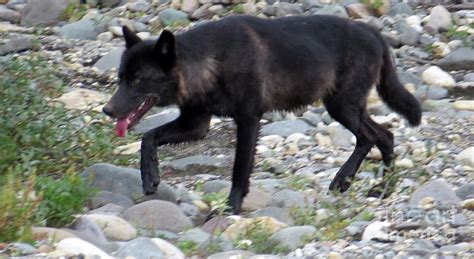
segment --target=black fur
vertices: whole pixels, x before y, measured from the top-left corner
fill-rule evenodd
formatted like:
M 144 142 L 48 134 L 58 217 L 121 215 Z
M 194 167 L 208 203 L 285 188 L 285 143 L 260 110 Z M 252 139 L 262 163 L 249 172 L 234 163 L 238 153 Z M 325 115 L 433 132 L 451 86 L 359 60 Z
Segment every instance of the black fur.
M 419 125 L 421 118 L 420 104 L 400 83 L 390 56 L 389 48 L 378 32 L 365 24 L 331 16 L 290 17 L 275 19 L 263 19 L 246 16 L 235 16 L 198 26 L 174 37 L 170 32 L 164 31 L 157 42 L 137 40 L 136 36 L 124 27 L 124 32 L 127 48 L 123 56 L 119 74 L 121 83 L 116 93 L 103 110 L 114 118 L 122 118 L 148 96 L 158 96 L 160 106 L 177 102 L 182 113 L 176 120 L 148 132 L 143 137 L 141 153 L 141 169 L 144 192 L 150 194 L 155 192 L 160 181 L 158 171 L 157 146 L 200 139 L 206 135 L 212 114 L 233 117 L 237 125 L 237 143 L 232 185 L 229 201 L 235 213 L 240 213 L 242 201 L 249 188 L 249 178 L 253 168 L 255 148 L 259 130 L 259 123 L 262 113 L 273 110 L 288 110 L 310 104 L 321 98 L 331 116 L 351 131 L 358 138 L 355 150 L 330 185 L 331 190 L 346 190 L 364 158 L 374 145 L 380 149 L 385 163 L 389 165 L 393 158 L 393 135 L 371 119 L 366 110 L 366 99 L 371 86 L 375 83 L 382 98 L 392 109 L 406 117 L 411 125 Z

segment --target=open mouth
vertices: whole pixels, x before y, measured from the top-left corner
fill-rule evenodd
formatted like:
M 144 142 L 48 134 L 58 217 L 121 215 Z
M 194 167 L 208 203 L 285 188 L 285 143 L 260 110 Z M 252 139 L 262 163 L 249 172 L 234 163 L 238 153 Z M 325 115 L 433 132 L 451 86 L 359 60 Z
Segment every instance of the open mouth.
M 141 103 L 138 107 L 131 111 L 129 114 L 122 118 L 117 120 L 116 127 L 115 129 L 118 136 L 120 137 L 124 137 L 128 129 L 129 129 L 135 125 L 145 114 L 148 111 L 158 102 L 158 98 L 156 97 L 148 97 L 145 101 Z

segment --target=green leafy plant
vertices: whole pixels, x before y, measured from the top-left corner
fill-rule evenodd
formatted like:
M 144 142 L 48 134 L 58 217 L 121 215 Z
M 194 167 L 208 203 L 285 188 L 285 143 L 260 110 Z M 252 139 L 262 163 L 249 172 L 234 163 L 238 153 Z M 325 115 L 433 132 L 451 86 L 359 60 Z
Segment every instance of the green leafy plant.
M 195 255 L 199 253 L 198 245 L 196 242 L 189 240 L 183 240 L 185 241 L 181 241 L 176 244 L 179 249 L 188 256 L 190 256 Z
M 41 196 L 37 196 L 34 191 L 34 186 L 36 182 L 36 178 L 33 174 L 24 185 L 19 179 L 15 179 L 13 174 L 9 172 L 6 182 L 2 185 L 0 185 L 0 241 L 6 242 L 11 241 L 17 241 L 32 242 L 32 236 L 31 227 L 33 223 L 32 219 L 37 211 L 40 204 L 43 200 Z
M 244 14 L 244 10 L 243 5 L 239 4 L 235 5 L 231 8 L 231 10 L 232 12 L 238 14 Z
M 218 215 L 223 215 L 225 211 L 229 209 L 230 208 L 227 202 L 227 197 L 225 193 L 208 193 L 203 196 L 203 201 L 209 204 L 211 208 L 211 211 Z
M 72 167 L 62 178 L 57 180 L 51 177 L 38 177 L 35 188 L 38 193 L 42 193 L 44 200 L 40 204 L 36 216 L 37 222 L 44 222 L 46 226 L 57 227 L 62 227 L 67 225 L 73 221 L 75 214 L 82 213 L 85 205 L 94 195 L 96 191 L 90 188 L 80 175 L 74 173 L 74 169 Z
M 267 228 L 260 222 L 257 221 L 249 226 L 239 233 L 237 237 L 234 241 L 234 245 L 238 248 L 249 250 L 258 253 L 271 253 L 275 245 L 269 241 L 271 234 Z
M 81 19 L 87 13 L 88 7 L 87 5 L 82 4 L 78 1 L 69 1 L 68 5 L 67 6 L 60 17 L 61 20 L 70 21 L 77 21 Z
M 24 57 L 14 58 L 0 63 L 2 70 L 0 74 L 0 96 L 2 96 L 2 116 L 0 116 L 0 142 L 2 146 L 0 150 L 0 183 L 4 175 L 2 172 L 10 171 L 20 177 L 27 177 L 34 169 L 40 175 L 62 175 L 72 164 L 86 167 L 94 163 L 105 161 L 118 164 L 128 164 L 133 155 L 127 156 L 111 156 L 116 146 L 126 144 L 124 140 L 113 137 L 111 124 L 105 122 L 105 116 L 89 111 L 84 112 L 70 111 L 61 106 L 52 105 L 49 100 L 59 96 L 64 90 L 63 82 L 54 73 L 55 67 L 38 54 Z

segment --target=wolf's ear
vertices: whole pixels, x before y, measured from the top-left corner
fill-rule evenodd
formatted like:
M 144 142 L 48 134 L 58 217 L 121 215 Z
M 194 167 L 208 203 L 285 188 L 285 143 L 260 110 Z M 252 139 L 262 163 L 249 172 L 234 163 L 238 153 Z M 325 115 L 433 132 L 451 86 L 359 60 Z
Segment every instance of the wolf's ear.
M 174 64 L 176 55 L 175 52 L 175 38 L 171 31 L 165 30 L 161 33 L 161 34 L 155 46 L 155 52 L 158 56 L 160 63 L 165 66 L 171 66 Z
M 123 34 L 126 44 L 126 48 L 130 48 L 134 45 L 142 41 L 141 38 L 140 38 L 126 26 L 123 26 L 122 29 Z

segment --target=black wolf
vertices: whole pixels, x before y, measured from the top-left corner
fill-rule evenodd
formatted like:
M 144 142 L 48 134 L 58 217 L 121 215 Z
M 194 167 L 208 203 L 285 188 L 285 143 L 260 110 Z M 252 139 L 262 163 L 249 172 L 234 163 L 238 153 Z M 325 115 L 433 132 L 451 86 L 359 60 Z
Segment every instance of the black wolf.
M 126 47 L 119 70 L 119 88 L 103 109 L 106 114 L 118 120 L 116 128 L 118 134 L 123 135 L 154 105 L 163 106 L 177 103 L 181 113 L 177 119 L 144 134 L 141 146 L 141 175 L 145 194 L 155 193 L 160 181 L 157 156 L 157 146 L 194 140 L 203 138 L 208 131 L 211 115 L 230 116 L 235 120 L 237 127 L 236 153 L 229 202 L 236 214 L 240 213 L 242 201 L 249 188 L 249 178 L 253 168 L 255 147 L 259 131 L 259 122 L 263 113 L 272 110 L 289 110 L 310 104 L 317 100 L 322 99 L 330 115 L 353 133 L 357 139 L 355 150 L 330 184 L 330 190 L 346 190 L 364 158 L 375 144 L 380 150 L 385 164 L 390 164 L 393 158 L 393 135 L 370 118 L 366 110 L 366 99 L 371 86 L 376 84 L 378 92 L 387 105 L 405 117 L 411 125 L 419 125 L 421 118 L 420 104 L 400 83 L 387 45 L 379 33 L 365 24 L 336 17 L 322 16 L 290 17 L 274 19 L 264 19 L 246 16 L 235 16 L 197 26 L 184 33 L 174 35 L 168 31 L 163 31 L 157 41 L 143 41 L 127 28 L 123 28 Z

